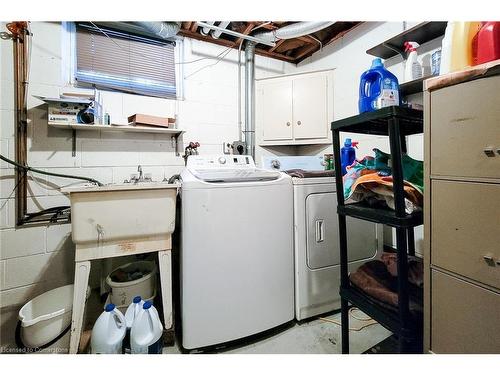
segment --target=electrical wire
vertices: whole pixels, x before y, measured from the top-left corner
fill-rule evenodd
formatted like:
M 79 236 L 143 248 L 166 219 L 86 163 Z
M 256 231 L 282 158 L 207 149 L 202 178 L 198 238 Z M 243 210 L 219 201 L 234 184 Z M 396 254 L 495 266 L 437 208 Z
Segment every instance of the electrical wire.
M 232 48 L 229 48 L 227 52 L 223 55 L 219 57 L 215 63 L 209 64 L 202 67 L 190 74 L 184 77 L 186 79 L 205 69 L 216 65 L 221 61 L 230 53 Z
M 84 180 L 98 185 L 99 186 L 104 186 L 101 182 L 95 179 L 87 177 L 81 176 L 63 174 L 45 171 L 34 168 L 28 166 L 24 166 L 16 162 L 11 160 L 0 154 L 0 159 L 8 163 L 26 171 L 30 171 L 36 173 L 52 176 L 64 178 Z
M 355 328 L 353 327 L 349 327 L 349 330 L 358 332 L 362 330 L 367 327 L 377 324 L 379 323 L 370 317 L 358 317 L 354 315 L 354 311 L 361 311 L 356 307 L 351 307 L 349 310 L 349 316 L 356 320 L 364 322 L 366 322 L 360 326 L 360 327 Z M 321 317 L 318 319 L 324 321 L 331 323 L 341 326 L 342 324 L 338 321 L 333 319 Z
M 89 21 L 95 28 L 109 39 L 119 48 L 128 53 L 132 53 L 147 59 L 152 60 L 159 63 L 161 61 L 145 54 L 122 47 L 119 43 L 101 28 L 91 21 Z M 175 65 L 182 65 L 194 63 L 205 60 L 209 59 L 216 59 L 228 51 L 232 49 L 232 47 L 227 47 L 221 52 L 215 56 L 208 56 L 189 61 L 179 62 L 174 62 Z

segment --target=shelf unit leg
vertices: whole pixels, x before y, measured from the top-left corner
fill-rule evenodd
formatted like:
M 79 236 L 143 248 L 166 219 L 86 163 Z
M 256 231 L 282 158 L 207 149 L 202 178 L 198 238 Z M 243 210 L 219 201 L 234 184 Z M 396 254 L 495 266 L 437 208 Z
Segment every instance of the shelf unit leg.
M 415 246 L 414 229 L 412 226 L 410 229 L 409 227 L 407 231 L 408 245 L 408 254 L 412 256 L 415 256 Z
M 342 350 L 342 354 L 349 354 L 349 313 L 348 315 L 349 309 L 349 304 L 347 299 L 341 297 L 341 330 Z
M 346 216 L 338 214 L 339 232 L 340 257 L 341 289 L 349 287 L 348 266 L 347 237 Z M 333 130 L 333 147 L 335 167 L 337 203 L 341 205 L 344 205 L 344 200 L 343 181 L 341 172 L 340 153 L 340 135 L 338 130 Z M 349 354 L 349 320 L 348 313 L 349 307 L 347 299 L 341 297 L 341 326 L 342 354 Z

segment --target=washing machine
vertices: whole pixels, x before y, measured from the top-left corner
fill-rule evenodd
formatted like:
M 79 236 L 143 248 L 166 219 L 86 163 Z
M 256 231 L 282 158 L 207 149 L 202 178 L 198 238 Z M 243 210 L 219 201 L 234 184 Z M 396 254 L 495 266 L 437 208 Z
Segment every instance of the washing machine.
M 290 177 L 283 173 L 256 168 L 251 155 L 223 155 L 211 156 L 193 155 L 188 158 L 186 167 L 181 174 L 182 186 L 180 264 L 180 286 L 182 345 L 185 349 L 202 348 L 228 342 L 256 334 L 294 320 L 293 215 L 293 189 Z
M 335 180 L 332 172 L 324 173 L 323 156 L 289 156 L 271 157 L 267 156 L 262 159 L 263 168 L 270 170 L 293 171 L 291 175 L 304 177 L 292 177 L 293 191 L 294 242 L 295 276 L 294 280 L 295 290 L 295 318 L 299 321 L 332 311 L 340 308 L 340 255 L 338 233 L 338 217 L 336 211 L 337 202 Z M 347 218 L 348 238 L 349 269 L 354 270 L 367 261 L 377 256 L 378 249 L 382 249 L 382 229 L 375 224 L 352 218 Z

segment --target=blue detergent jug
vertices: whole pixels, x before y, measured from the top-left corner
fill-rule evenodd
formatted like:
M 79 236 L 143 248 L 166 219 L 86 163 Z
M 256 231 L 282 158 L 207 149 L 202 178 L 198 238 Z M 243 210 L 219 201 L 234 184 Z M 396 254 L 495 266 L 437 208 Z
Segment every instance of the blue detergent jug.
M 358 148 L 357 147 L 358 142 L 352 142 L 350 138 L 346 138 L 344 143 L 344 147 L 341 148 L 341 169 L 342 175 L 345 175 L 347 171 L 346 170 L 347 166 L 348 166 L 352 165 L 356 157 L 355 149 L 354 147 Z
M 371 68 L 362 74 L 360 79 L 359 96 L 359 112 L 362 113 L 376 110 L 381 108 L 400 105 L 399 85 L 396 76 L 394 75 L 385 68 L 380 58 L 375 58 L 372 63 Z

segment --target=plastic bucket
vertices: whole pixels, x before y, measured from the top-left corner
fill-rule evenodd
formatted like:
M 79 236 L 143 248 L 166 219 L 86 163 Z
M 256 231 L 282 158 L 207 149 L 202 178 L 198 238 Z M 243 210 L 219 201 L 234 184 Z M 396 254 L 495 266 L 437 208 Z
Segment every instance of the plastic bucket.
M 120 307 L 127 306 L 130 304 L 135 296 L 141 296 L 145 300 L 153 298 L 155 294 L 156 286 L 156 264 L 152 261 L 136 261 L 121 266 L 112 271 L 107 277 L 106 280 L 107 285 L 111 288 L 110 298 L 110 302 Z M 122 279 L 127 280 L 136 273 L 143 275 L 130 281 L 116 281 L 116 276 L 121 276 Z
M 69 350 L 69 330 L 71 323 L 73 296 L 73 284 L 72 284 L 53 289 L 38 296 L 26 303 L 19 311 L 19 330 L 18 334 L 21 342 L 17 342 L 19 347 L 21 343 L 24 348 L 31 348 L 37 351 L 47 348 L 55 349 L 59 352 L 63 352 Z M 87 289 L 87 298 L 91 290 Z

